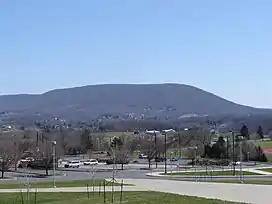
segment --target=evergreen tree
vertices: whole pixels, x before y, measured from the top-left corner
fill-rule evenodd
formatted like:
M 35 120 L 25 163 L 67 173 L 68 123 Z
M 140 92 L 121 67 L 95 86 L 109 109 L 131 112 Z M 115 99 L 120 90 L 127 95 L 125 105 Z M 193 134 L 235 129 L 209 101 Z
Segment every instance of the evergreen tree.
M 257 132 L 258 135 L 260 139 L 263 139 L 264 137 L 263 131 L 261 126 L 259 126 Z
M 239 134 L 248 140 L 250 139 L 249 136 L 249 131 L 247 126 L 245 125 L 244 124 L 241 128 L 240 132 L 241 133 Z
M 93 142 L 90 135 L 90 131 L 86 129 L 85 129 L 81 136 L 81 146 L 83 147 L 84 151 L 91 150 L 93 147 Z

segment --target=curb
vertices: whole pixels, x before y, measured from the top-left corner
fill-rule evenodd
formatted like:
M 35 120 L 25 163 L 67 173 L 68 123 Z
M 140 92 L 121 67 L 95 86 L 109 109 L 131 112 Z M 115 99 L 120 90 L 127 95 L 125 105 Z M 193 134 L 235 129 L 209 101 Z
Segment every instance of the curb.
M 151 177 L 155 177 L 172 178 L 196 178 L 194 177 L 201 178 L 232 178 L 241 177 L 239 176 L 241 175 L 237 174 L 234 176 L 218 176 L 208 175 L 204 176 L 196 175 L 198 176 L 190 175 L 187 176 L 186 174 L 185 176 L 179 175 L 164 175 L 163 176 L 164 172 L 159 172 L 154 173 L 148 173 L 144 175 Z M 243 177 L 251 178 L 260 177 L 272 177 L 272 175 L 243 175 Z

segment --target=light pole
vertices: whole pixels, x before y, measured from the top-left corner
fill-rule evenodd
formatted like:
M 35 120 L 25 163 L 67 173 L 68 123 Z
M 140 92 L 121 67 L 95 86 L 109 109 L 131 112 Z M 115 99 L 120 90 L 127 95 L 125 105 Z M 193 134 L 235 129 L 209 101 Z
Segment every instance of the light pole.
M 232 135 L 232 158 L 233 162 L 232 160 L 233 170 L 233 175 L 234 177 L 236 173 L 235 172 L 235 164 L 236 166 L 235 157 L 235 135 L 233 131 L 231 131 Z
M 227 135 L 226 139 L 227 137 L 227 141 L 226 154 L 226 158 L 228 162 L 229 160 L 229 149 L 228 151 L 229 147 L 229 137 Z
M 55 176 L 56 168 L 56 141 L 52 141 L 53 155 L 53 187 L 56 188 L 56 180 Z
M 197 177 L 196 172 L 197 174 L 196 168 L 196 164 L 197 164 L 196 160 L 197 154 L 197 146 L 195 146 L 194 149 L 194 160 L 195 174 L 195 181 L 197 181 Z
M 167 174 L 167 159 L 166 155 L 167 151 L 167 147 L 166 140 L 167 134 L 168 133 L 164 132 L 164 155 L 165 169 L 165 174 Z
M 242 140 L 239 138 L 240 139 L 239 144 L 240 148 L 239 146 L 240 150 L 240 182 L 243 183 L 243 179 L 242 164 Z
M 170 159 L 170 165 L 171 177 L 172 179 L 172 159 Z M 171 158 L 173 158 L 173 152 L 171 152 Z
M 157 156 L 158 158 L 157 153 L 157 136 L 156 131 L 154 131 L 154 135 L 155 139 L 154 137 L 155 147 L 155 160 L 156 170 L 157 168 Z
M 178 133 L 178 138 L 179 152 L 179 158 L 181 158 L 181 144 L 180 131 Z

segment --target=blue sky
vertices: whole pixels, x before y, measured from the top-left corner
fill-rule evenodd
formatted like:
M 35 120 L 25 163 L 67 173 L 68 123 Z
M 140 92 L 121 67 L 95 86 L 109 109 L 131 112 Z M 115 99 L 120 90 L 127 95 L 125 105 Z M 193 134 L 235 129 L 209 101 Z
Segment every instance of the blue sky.
M 55 0 L 11 0 L 0 1 L 0 63 L 1 71 L 0 90 L 1 94 L 29 93 L 41 93 L 51 89 L 103 83 L 180 83 L 193 85 L 239 103 L 260 107 L 272 107 L 271 81 L 272 49 L 272 1 L 268 0 L 158 0 Z

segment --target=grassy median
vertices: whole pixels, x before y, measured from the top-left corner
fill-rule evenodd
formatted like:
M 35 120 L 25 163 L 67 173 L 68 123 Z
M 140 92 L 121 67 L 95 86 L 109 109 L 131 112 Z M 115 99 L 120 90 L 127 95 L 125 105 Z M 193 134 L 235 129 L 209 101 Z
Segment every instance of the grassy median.
M 87 186 L 87 183 L 90 186 L 97 186 L 104 185 L 104 180 L 102 179 L 97 179 L 93 181 L 91 180 L 82 180 L 64 181 L 56 181 L 56 187 L 83 187 Z M 53 186 L 53 181 L 49 181 L 51 182 L 34 182 L 30 183 L 30 188 L 52 188 Z M 7 189 L 26 188 L 26 185 L 23 183 L 17 183 L 15 184 L 0 184 L 0 189 Z M 111 186 L 113 184 L 110 182 L 105 181 L 105 185 L 107 186 Z M 115 186 L 119 186 L 121 184 L 119 183 L 114 183 Z
M 207 171 L 199 172 L 181 172 L 167 173 L 167 175 L 178 176 L 231 176 L 233 175 L 233 171 L 229 170 L 227 171 L 209 171 L 205 172 Z M 260 174 L 259 174 L 251 172 L 243 171 L 243 175 L 262 175 Z M 236 171 L 236 175 L 240 175 L 240 171 Z
M 272 168 L 261 168 L 263 169 L 258 169 L 258 170 L 266 172 L 272 173 Z
M 108 192 L 99 194 L 97 193 L 91 194 L 83 193 L 37 193 L 36 195 L 33 193 L 28 195 L 29 201 L 25 193 L 21 195 L 17 193 L 0 194 L 0 203 L 11 204 L 31 203 L 44 204 L 83 204 L 90 203 L 95 204 L 112 203 L 111 192 Z M 114 203 L 116 203 L 141 204 L 189 204 L 234 204 L 234 202 L 228 202 L 219 200 L 199 198 L 200 197 L 193 197 L 177 195 L 165 193 L 153 192 L 123 192 L 122 197 L 119 191 L 114 194 Z

